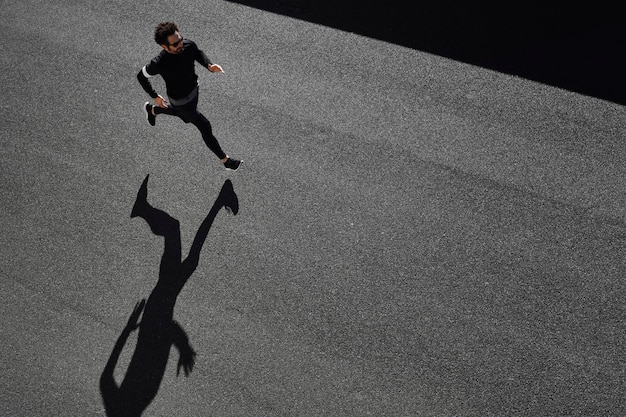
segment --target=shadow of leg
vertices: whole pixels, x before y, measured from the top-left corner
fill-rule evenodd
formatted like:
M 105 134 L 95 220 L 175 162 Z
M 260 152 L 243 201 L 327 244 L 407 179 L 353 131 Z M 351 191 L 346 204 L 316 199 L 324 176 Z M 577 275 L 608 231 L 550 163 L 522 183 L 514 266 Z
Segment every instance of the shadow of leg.
M 188 256 L 182 263 L 183 271 L 183 275 L 187 280 L 198 266 L 200 253 L 215 218 L 222 206 L 230 213 L 236 215 L 239 210 L 239 205 L 237 196 L 234 191 L 231 180 L 226 180 L 217 198 L 203 222 L 199 227 L 195 237 Z
M 239 204 L 231 182 L 226 180 L 216 200 L 198 229 L 187 259 L 181 263 L 181 242 L 179 221 L 163 211 L 152 207 L 147 200 L 147 187 L 149 176 L 146 176 L 138 192 L 131 214 L 131 218 L 140 217 L 146 221 L 154 234 L 164 237 L 165 247 L 159 272 L 159 279 L 147 300 L 138 303 L 126 327 L 118 339 L 100 379 L 100 388 L 106 411 L 108 416 L 140 416 L 150 404 L 158 393 L 168 363 L 171 345 L 175 347 L 179 353 L 177 376 L 181 368 L 186 375 L 190 374 L 194 367 L 196 355 L 183 328 L 173 319 L 174 309 L 178 295 L 188 279 L 197 267 L 201 250 L 212 224 L 220 209 L 224 207 L 234 214 L 238 214 Z M 138 326 L 137 320 L 140 314 L 143 314 L 134 351 L 122 382 L 118 385 L 114 380 L 113 371 L 130 332 Z

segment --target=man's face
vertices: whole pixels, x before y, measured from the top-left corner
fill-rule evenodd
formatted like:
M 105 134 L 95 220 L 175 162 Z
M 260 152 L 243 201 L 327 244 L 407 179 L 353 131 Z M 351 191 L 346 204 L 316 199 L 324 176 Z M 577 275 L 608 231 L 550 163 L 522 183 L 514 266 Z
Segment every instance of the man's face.
M 183 38 L 177 30 L 174 34 L 170 35 L 167 39 L 168 45 L 162 45 L 163 49 L 170 53 L 175 54 L 180 54 L 183 50 Z

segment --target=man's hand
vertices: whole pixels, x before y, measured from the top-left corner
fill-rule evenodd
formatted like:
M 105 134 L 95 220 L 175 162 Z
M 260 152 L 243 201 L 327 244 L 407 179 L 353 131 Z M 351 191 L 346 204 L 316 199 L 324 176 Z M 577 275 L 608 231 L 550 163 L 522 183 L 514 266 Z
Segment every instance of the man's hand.
M 221 72 L 222 73 L 224 72 L 221 66 L 217 64 L 212 64 L 208 66 L 208 70 L 212 72 L 217 73 Z
M 154 100 L 157 105 L 162 108 L 167 108 L 167 100 L 161 96 L 159 94 Z

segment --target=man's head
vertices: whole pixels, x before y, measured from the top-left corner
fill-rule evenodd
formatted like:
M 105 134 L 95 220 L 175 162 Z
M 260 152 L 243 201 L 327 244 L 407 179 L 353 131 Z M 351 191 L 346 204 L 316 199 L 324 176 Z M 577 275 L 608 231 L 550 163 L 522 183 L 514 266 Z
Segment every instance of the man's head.
M 160 45 L 165 50 L 170 53 L 177 54 L 182 52 L 183 48 L 182 43 L 183 39 L 179 32 L 177 25 L 172 22 L 162 22 L 155 29 L 154 38 L 156 43 Z

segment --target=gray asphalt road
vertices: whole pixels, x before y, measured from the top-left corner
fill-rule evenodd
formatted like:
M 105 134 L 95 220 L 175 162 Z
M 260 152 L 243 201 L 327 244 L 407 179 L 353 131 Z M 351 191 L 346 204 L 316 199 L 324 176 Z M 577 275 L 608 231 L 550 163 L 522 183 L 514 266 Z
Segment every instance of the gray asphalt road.
M 149 201 L 180 221 L 184 253 L 226 179 L 232 180 L 242 208 L 236 217 L 220 212 L 211 229 L 196 272 L 179 297 L 175 314 L 198 355 L 191 377 L 176 376 L 177 353 L 173 350 L 159 393 L 144 414 L 156 416 L 561 416 L 618 416 L 626 414 L 625 388 L 626 154 L 626 111 L 624 107 L 347 33 L 221 1 L 125 2 L 34 1 L 2 3 L 0 81 L 2 88 L 1 158 L 2 202 L 0 414 L 10 416 L 76 416 L 105 415 L 97 381 L 136 301 L 148 296 L 156 281 L 163 243 L 141 219 L 128 217 L 142 179 L 150 173 Z M 139 108 L 147 98 L 134 76 L 159 50 L 152 40 L 153 25 L 166 18 L 178 22 L 184 35 L 195 40 L 226 73 L 214 75 L 200 69 L 201 105 L 227 153 L 246 159 L 242 171 L 226 173 L 192 127 L 163 116 L 150 128 Z M 121 382 L 137 339 L 131 335 L 114 374 Z

